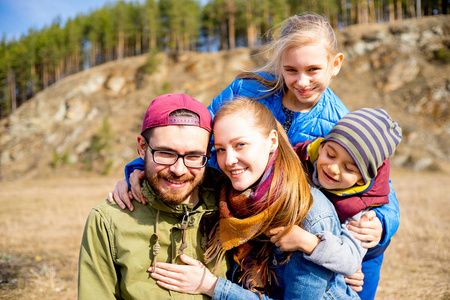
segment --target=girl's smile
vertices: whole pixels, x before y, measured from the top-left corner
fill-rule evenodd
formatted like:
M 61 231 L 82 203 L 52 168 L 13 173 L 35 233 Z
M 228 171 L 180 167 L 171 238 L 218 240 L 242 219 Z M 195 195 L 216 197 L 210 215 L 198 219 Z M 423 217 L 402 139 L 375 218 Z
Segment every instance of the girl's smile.
M 332 77 L 338 73 L 344 56 L 341 54 L 336 55 L 333 59 L 329 59 L 329 55 L 322 43 L 314 43 L 303 46 L 290 48 L 286 50 L 282 56 L 281 64 L 284 81 L 288 89 L 282 101 L 284 106 L 293 111 L 306 112 L 316 105 L 322 94 L 328 86 Z
M 317 88 L 312 88 L 310 89 L 296 89 L 299 95 L 303 97 L 307 97 L 311 96 L 311 95 L 316 89 Z
M 245 170 L 249 169 L 248 168 L 242 169 L 243 168 L 236 170 L 230 170 L 230 173 L 232 177 L 237 177 L 241 174 L 245 172 Z

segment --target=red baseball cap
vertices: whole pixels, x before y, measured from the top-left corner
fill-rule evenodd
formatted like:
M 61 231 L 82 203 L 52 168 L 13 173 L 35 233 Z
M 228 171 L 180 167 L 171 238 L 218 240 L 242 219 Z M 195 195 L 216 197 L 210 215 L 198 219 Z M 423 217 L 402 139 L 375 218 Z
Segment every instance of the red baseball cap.
M 150 104 L 145 115 L 141 133 L 142 133 L 147 129 L 156 127 L 173 125 L 194 126 L 200 127 L 211 133 L 212 129 L 212 121 L 210 113 L 206 107 L 206 106 L 197 100 L 184 94 L 178 93 L 173 93 L 171 94 L 166 94 L 156 97 Z M 180 116 L 176 116 L 168 117 L 172 112 L 181 109 L 185 109 L 197 114 L 199 118 Z

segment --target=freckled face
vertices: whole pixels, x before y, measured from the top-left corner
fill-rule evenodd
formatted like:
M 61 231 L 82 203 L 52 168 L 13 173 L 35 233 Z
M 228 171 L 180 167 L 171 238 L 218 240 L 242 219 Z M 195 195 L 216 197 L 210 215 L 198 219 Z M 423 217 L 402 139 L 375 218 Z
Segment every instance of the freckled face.
M 239 191 L 243 191 L 256 183 L 261 177 L 264 172 L 268 162 L 270 153 L 277 149 L 274 145 L 277 141 L 276 132 L 272 131 L 268 136 L 264 136 L 261 131 L 253 125 L 248 116 L 241 114 L 225 115 L 214 122 L 214 138 L 218 164 L 224 173 L 229 177 L 234 188 Z
M 282 75 L 285 81 L 288 91 L 283 99 L 283 104 L 288 108 L 294 111 L 308 111 L 319 101 L 322 94 L 329 85 L 332 75 L 332 69 L 328 61 L 328 54 L 325 48 L 320 44 L 309 44 L 309 45 L 287 49 L 282 56 Z
M 317 172 L 320 185 L 326 189 L 333 190 L 350 188 L 356 184 L 361 185 L 365 185 L 360 172 L 353 159 L 343 147 L 336 143 L 331 141 L 327 141 L 319 146 L 319 156 L 317 160 Z

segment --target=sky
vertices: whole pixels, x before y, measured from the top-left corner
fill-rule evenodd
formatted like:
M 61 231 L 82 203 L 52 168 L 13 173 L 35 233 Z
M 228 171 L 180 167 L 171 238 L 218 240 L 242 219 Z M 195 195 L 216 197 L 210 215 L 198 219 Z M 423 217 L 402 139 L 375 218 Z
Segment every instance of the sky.
M 0 37 L 5 33 L 7 40 L 15 39 L 19 39 L 22 34 L 27 34 L 28 30 L 32 28 L 39 30 L 48 25 L 59 16 L 63 25 L 69 18 L 73 18 L 80 13 L 87 14 L 91 11 L 98 9 L 109 3 L 115 3 L 117 0 L 0 0 Z M 208 0 L 200 0 L 200 4 L 204 4 Z M 127 2 L 138 0 L 125 0 Z
M 80 13 L 87 14 L 91 11 L 103 7 L 105 4 L 117 2 L 114 0 L 0 0 L 0 36 L 6 34 L 7 41 L 14 38 L 19 39 L 22 34 L 26 34 L 30 28 L 39 30 L 46 26 L 51 24 L 53 20 L 59 16 L 64 24 L 69 18 L 73 18 Z

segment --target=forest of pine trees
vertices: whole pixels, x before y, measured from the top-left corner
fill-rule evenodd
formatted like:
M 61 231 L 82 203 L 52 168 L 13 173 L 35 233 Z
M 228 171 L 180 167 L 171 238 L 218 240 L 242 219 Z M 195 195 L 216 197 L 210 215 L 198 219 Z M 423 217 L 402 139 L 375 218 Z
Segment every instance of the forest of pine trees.
M 437 14 L 447 14 L 447 0 L 441 0 L 210 0 L 203 6 L 196 0 L 137 0 L 133 2 L 118 1 L 86 14 L 81 14 L 64 22 L 59 18 L 40 30 L 31 29 L 17 40 L 7 40 L 3 34 L 0 44 L 0 118 L 4 118 L 41 90 L 69 75 L 106 62 L 149 52 L 160 51 L 174 52 L 183 51 L 210 51 L 225 50 L 243 46 L 252 48 L 259 46 L 265 42 L 263 35 L 266 31 L 290 15 L 305 12 L 313 12 L 327 16 L 334 28 L 339 29 L 353 24 L 364 23 L 386 22 Z

